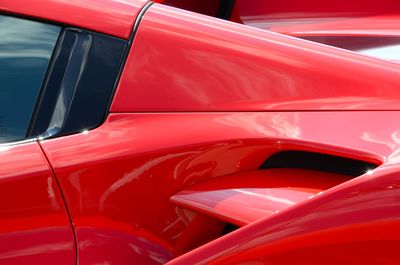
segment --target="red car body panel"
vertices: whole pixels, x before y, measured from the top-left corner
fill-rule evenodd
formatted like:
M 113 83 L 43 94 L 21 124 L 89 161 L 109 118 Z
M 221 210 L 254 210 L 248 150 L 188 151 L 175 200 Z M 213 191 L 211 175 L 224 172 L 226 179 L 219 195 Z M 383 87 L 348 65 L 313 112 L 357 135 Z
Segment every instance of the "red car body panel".
M 76 249 L 74 237 L 66 209 L 55 178 L 37 141 L 18 145 L 0 146 L 0 192 L 1 196 L 0 209 L 0 264 L 41 264 L 45 263 L 64 264 L 73 264 L 76 259 L 75 255 Z
M 322 186 L 326 189 L 339 184 L 347 180 L 341 175 L 335 176 L 335 174 L 322 174 L 308 170 L 278 169 L 272 169 L 267 172 L 258 170 L 245 172 L 218 178 L 203 182 L 192 186 L 173 195 L 169 200 L 176 205 L 202 213 L 238 226 L 243 226 L 254 222 L 264 217 L 272 215 L 307 199 L 312 196 L 324 190 L 319 188 Z M 318 189 L 314 187 L 318 185 Z
M 250 225 L 237 232 L 203 246 L 174 260 L 168 264 L 229 264 L 245 264 L 255 260 L 263 264 L 285 264 L 300 260 L 302 264 L 336 264 L 340 263 L 353 264 L 398 264 L 400 256 L 397 250 L 400 243 L 400 236 L 399 187 L 398 160 L 395 165 L 389 165 L 374 172 L 374 176 L 366 176 L 331 189 L 271 218 L 264 219 Z
M 181 191 L 171 197 L 171 201 L 177 205 L 216 218 L 241 227 L 254 222 L 260 219 L 274 214 L 305 200 L 319 192 L 321 190 L 302 189 L 287 187 L 289 188 L 244 188 L 219 190 L 218 187 L 213 187 L 217 190 L 207 191 L 194 191 L 188 190 Z M 249 209 L 249 205 L 253 206 Z
M 169 198 L 187 186 L 213 178 L 250 170 L 256 170 L 266 157 L 278 150 L 307 150 L 357 158 L 379 164 L 396 155 L 398 145 L 397 138 L 399 117 L 397 112 L 379 112 L 314 112 L 256 113 L 161 114 L 111 114 L 103 126 L 86 133 L 41 142 L 65 193 L 70 206 L 78 241 L 80 262 L 85 263 L 103 262 L 123 259 L 127 262 L 138 260 L 143 264 L 157 264 L 156 258 L 149 255 L 158 247 L 157 257 L 161 263 L 180 251 L 179 236 L 190 228 L 193 215 L 169 203 Z M 343 125 L 353 121 L 353 126 L 343 130 Z M 135 245 L 140 251 L 129 248 L 120 245 Z M 94 246 L 79 242 L 98 242 Z
M 111 112 L 151 111 L 251 111 L 274 110 L 400 110 L 400 85 L 398 64 L 360 55 L 340 49 L 264 31 L 210 18 L 189 12 L 178 12 L 172 8 L 154 4 L 146 13 L 142 20 L 123 73 L 111 108 Z
M 40 0 L 24 1 L 2 0 L 0 4 L 0 10 L 7 12 L 55 22 L 72 26 L 88 29 L 126 39 L 129 39 L 133 26 L 135 20 L 140 11 L 148 1 L 146 0 L 120 0 L 116 1 L 102 0 L 87 0 L 83 1 L 77 0 Z
M 357 53 L 288 36 L 327 35 L 397 35 L 396 17 L 388 14 L 400 8 L 394 1 L 385 1 L 386 5 L 369 0 L 361 4 L 349 3 L 356 13 L 348 15 L 345 1 L 337 1 L 329 7 L 321 1 L 304 0 L 303 4 L 286 1 L 236 1 L 231 20 L 253 26 L 245 26 L 158 4 L 146 6 L 146 0 L 96 0 L 82 1 L 38 0 L 26 2 L 3 0 L 0 7 L 3 12 L 95 31 L 127 40 L 134 35 L 114 96 L 110 103 L 110 110 L 103 124 L 90 130 L 83 128 L 82 132 L 13 146 L 0 145 L 0 216 L 0 263 L 107 264 L 235 264 L 257 263 L 272 264 L 399 264 L 400 258 L 397 248 L 400 244 L 400 159 L 400 114 L 400 69 L 397 63 L 365 56 Z M 259 169 L 266 159 L 282 151 L 306 151 L 367 162 L 379 166 L 357 177 L 300 169 Z M 215 2 L 155 1 L 211 14 L 218 11 Z M 296 26 L 281 24 L 286 19 L 311 18 L 316 19 Z M 292 200 L 293 205 L 273 204 L 280 199 Z M 263 196 L 263 203 L 245 193 L 251 192 Z M 233 231 L 224 231 L 227 225 L 243 226 Z M 272 29 L 288 35 L 279 34 L 254 27 Z M 297 195 L 291 191 L 299 189 L 308 194 Z M 232 198 L 233 189 L 243 192 Z M 379 25 L 365 26 L 372 21 L 379 21 Z M 361 23 L 351 26 L 353 19 Z M 135 23 L 139 26 L 132 32 Z

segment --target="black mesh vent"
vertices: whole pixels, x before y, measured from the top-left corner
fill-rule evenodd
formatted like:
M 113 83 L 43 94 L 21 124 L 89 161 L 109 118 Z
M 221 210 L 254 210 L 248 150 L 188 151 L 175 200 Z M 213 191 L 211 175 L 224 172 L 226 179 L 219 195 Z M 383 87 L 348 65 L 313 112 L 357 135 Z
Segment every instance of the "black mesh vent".
M 334 173 L 351 176 L 360 176 L 368 171 L 377 167 L 377 165 L 362 161 L 341 157 L 318 153 L 299 151 L 283 151 L 275 154 L 270 157 L 261 165 L 260 169 L 281 168 L 296 168 L 316 170 L 321 171 Z

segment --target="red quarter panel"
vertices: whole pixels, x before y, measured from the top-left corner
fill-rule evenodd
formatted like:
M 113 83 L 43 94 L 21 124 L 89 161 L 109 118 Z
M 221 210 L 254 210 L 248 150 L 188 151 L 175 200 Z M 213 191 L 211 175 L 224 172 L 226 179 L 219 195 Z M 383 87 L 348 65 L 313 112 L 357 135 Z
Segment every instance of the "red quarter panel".
M 389 110 L 400 109 L 400 85 L 398 64 L 364 56 L 340 49 L 208 17 L 170 7 L 154 4 L 145 15 L 141 23 L 130 53 L 111 108 L 111 112 L 152 111 L 233 111 L 280 110 L 351 110 L 382 109 Z

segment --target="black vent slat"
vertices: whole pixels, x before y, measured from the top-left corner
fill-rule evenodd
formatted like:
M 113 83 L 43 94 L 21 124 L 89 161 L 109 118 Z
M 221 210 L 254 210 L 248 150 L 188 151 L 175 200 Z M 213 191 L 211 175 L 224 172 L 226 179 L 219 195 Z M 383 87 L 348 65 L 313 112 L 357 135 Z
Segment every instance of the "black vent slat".
M 318 153 L 301 151 L 284 151 L 275 154 L 270 157 L 261 165 L 260 169 L 281 168 L 294 168 L 307 169 L 334 173 L 351 176 L 359 176 L 365 174 L 368 170 L 372 170 L 378 166 L 368 162 L 347 158 Z

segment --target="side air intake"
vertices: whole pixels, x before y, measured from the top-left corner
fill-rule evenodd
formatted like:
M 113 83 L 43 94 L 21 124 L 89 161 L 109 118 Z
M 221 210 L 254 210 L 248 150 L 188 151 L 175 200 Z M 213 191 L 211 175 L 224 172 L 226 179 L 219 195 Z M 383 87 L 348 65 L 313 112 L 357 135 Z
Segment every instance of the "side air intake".
M 363 161 L 347 158 L 319 153 L 300 151 L 284 151 L 275 154 L 268 158 L 260 167 L 260 169 L 283 168 L 294 168 L 307 169 L 334 173 L 356 177 L 365 174 L 369 170 L 375 169 L 378 165 Z

